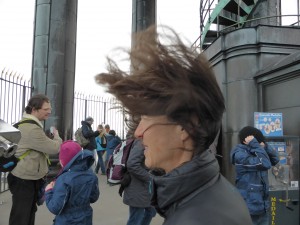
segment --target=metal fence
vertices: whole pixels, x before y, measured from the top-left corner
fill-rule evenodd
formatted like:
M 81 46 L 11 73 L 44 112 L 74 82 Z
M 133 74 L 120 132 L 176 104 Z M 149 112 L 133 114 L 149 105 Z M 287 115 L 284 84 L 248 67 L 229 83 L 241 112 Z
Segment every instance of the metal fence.
M 31 94 L 31 81 L 26 80 L 19 74 L 15 72 L 2 70 L 0 77 L 0 118 L 6 122 L 11 124 L 16 122 L 20 120 L 22 116 L 22 112 L 25 110 L 25 105 L 29 99 Z
M 121 139 L 125 139 L 125 133 L 124 114 L 121 108 L 116 108 L 118 102 L 113 98 L 109 98 L 101 96 L 89 95 L 82 93 L 75 93 L 74 98 L 73 121 L 73 134 L 77 128 L 81 126 L 81 121 L 90 116 L 94 118 L 93 130 L 96 130 L 99 124 L 110 124 L 111 129 L 115 130 L 117 134 Z M 22 114 L 31 95 L 32 89 L 30 80 L 26 80 L 19 74 L 15 72 L 3 69 L 0 75 L 0 118 L 9 124 L 13 124 L 22 118 Z M 8 189 L 8 186 L 6 181 L 7 173 L 0 173 L 0 193 Z
M 92 126 L 93 130 L 96 130 L 99 124 L 106 125 L 104 124 L 109 124 L 111 129 L 116 131 L 116 134 L 122 139 L 124 139 L 126 135 L 125 133 L 124 114 L 118 103 L 115 98 L 108 98 L 101 96 L 90 95 L 86 95 L 81 93 L 75 93 L 74 100 L 73 123 L 73 132 L 75 132 L 78 127 L 81 127 L 81 121 L 85 119 L 85 118 L 89 116 L 93 117 L 94 121 Z

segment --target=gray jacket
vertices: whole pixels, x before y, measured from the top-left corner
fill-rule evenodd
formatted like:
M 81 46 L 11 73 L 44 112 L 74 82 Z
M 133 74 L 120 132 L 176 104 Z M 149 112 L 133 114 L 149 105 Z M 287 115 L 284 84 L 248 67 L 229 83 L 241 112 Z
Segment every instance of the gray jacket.
M 145 167 L 144 162 L 145 159 L 144 154 L 144 149 L 142 145 L 140 140 L 136 139 L 134 142 L 130 151 L 129 157 L 127 161 L 127 169 L 131 177 L 131 182 L 128 187 L 124 188 L 124 195 L 123 200 L 124 204 L 129 205 L 133 207 L 142 207 L 140 208 L 150 207 L 150 198 L 149 189 L 150 179 L 150 175 Z
M 219 172 L 219 166 L 214 154 L 209 150 L 207 150 L 200 155 L 197 155 L 190 161 L 164 175 L 154 177 L 152 187 L 153 195 L 152 200 L 156 207 L 158 213 L 165 218 L 164 225 L 180 225 L 184 224 L 191 225 L 206 225 L 210 224 L 217 225 L 253 225 L 245 202 L 235 187 L 226 180 Z

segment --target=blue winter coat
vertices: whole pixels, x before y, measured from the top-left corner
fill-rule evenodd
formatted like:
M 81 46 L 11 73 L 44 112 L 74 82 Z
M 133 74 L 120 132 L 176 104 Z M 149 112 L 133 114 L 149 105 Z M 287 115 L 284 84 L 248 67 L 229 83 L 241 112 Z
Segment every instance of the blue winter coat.
M 107 142 L 106 151 L 107 149 L 106 154 L 106 160 L 110 159 L 109 158 L 113 153 L 113 152 L 117 146 L 121 143 L 121 141 L 120 137 L 111 135 L 112 134 L 107 134 L 106 136 Z
M 96 146 L 96 149 L 98 151 L 106 151 L 106 146 L 105 148 L 100 145 L 102 145 L 102 141 L 100 136 L 97 136 L 95 139 L 97 148 Z M 103 138 L 105 138 L 106 140 L 106 138 L 105 134 Z M 106 143 L 107 145 L 107 142 Z
M 97 177 L 90 168 L 94 161 L 93 152 L 86 150 L 82 150 L 66 165 L 61 174 L 57 178 L 53 189 L 49 190 L 45 193 L 46 201 L 46 205 L 50 212 L 56 215 L 54 222 L 55 225 L 92 225 L 93 210 L 90 204 L 96 202 L 99 197 L 98 177 Z
M 231 158 L 232 162 L 235 166 L 236 174 L 236 186 L 239 190 L 242 196 L 246 202 L 251 215 L 259 215 L 265 213 L 269 207 L 269 193 L 268 170 L 273 165 L 275 165 L 279 162 L 278 153 L 266 144 L 265 147 L 262 147 L 255 138 L 247 145 L 239 144 L 231 151 Z

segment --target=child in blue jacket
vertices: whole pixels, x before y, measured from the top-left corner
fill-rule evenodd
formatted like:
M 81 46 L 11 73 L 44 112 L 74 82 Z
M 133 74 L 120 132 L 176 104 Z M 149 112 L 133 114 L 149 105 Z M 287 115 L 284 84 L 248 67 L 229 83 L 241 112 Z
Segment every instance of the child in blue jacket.
M 252 219 L 253 225 L 269 225 L 269 210 L 270 206 L 269 197 L 269 193 L 268 170 L 279 162 L 278 153 L 267 144 L 261 131 L 251 126 L 247 126 L 239 131 L 240 144 L 236 145 L 231 151 L 231 161 L 234 166 L 235 164 L 236 178 L 236 186 L 246 202 Z
M 56 215 L 54 221 L 54 225 L 65 225 L 69 224 L 84 225 L 92 225 L 93 210 L 90 204 L 96 202 L 99 197 L 98 177 L 97 177 L 90 168 L 94 162 L 93 152 L 86 150 L 82 150 L 80 145 L 73 141 L 70 140 L 63 143 L 60 148 L 59 159 L 62 166 L 62 169 L 56 180 L 47 185 L 45 191 L 46 205 L 50 212 Z

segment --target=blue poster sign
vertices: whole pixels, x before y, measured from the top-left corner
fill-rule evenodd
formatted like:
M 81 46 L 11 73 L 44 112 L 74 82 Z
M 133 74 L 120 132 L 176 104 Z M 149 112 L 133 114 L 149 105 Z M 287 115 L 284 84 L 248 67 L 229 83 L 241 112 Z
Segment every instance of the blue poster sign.
M 283 129 L 282 125 L 283 125 L 282 117 L 282 113 L 270 113 L 258 112 L 254 112 L 254 126 L 262 132 L 264 136 L 283 136 Z

